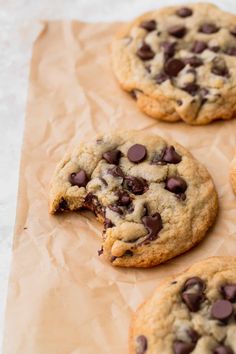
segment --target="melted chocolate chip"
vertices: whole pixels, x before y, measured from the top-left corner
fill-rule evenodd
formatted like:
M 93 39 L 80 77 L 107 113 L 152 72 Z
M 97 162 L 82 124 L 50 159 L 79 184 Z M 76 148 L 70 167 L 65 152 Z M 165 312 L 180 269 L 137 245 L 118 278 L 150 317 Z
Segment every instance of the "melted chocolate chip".
M 188 279 L 184 284 L 182 292 L 183 291 L 185 291 L 191 289 L 193 287 L 194 287 L 198 288 L 200 292 L 203 292 L 205 289 L 205 284 L 203 280 L 201 278 L 197 277 L 192 277 Z
M 234 354 L 233 350 L 229 347 L 224 345 L 220 345 L 218 346 L 214 349 L 213 354 Z
M 236 56 L 236 47 L 229 47 L 223 52 L 226 54 L 232 56 Z
M 136 354 L 144 354 L 146 351 L 148 347 L 148 345 L 147 338 L 143 335 L 139 335 L 136 339 L 136 345 L 137 343 L 136 350 Z
M 204 24 L 199 28 L 199 32 L 206 34 L 212 34 L 218 32 L 220 28 L 215 25 L 216 24 L 210 23 L 206 23 Z
M 176 77 L 179 73 L 185 66 L 185 64 L 182 60 L 176 59 L 169 59 L 165 64 L 164 69 L 165 73 L 169 76 L 172 77 Z
M 202 59 L 195 56 L 192 57 L 184 59 L 184 61 L 186 65 L 188 64 L 193 67 L 198 67 L 202 65 L 203 65 L 203 63 Z
M 191 9 L 187 7 L 183 7 L 181 8 L 176 11 L 176 15 L 183 18 L 191 16 L 193 13 L 192 9 Z
M 133 252 L 130 250 L 126 250 L 124 254 L 122 255 L 124 256 L 128 256 L 129 257 L 133 256 Z
M 120 150 L 114 149 L 115 150 L 108 151 L 102 154 L 103 158 L 110 164 L 114 164 L 117 165 L 119 162 L 121 155 L 121 154 Z
M 236 284 L 227 284 L 223 286 L 222 285 L 221 290 L 222 294 L 224 298 L 225 299 L 231 302 L 236 302 Z
M 72 173 L 69 178 L 69 180 L 72 185 L 72 186 L 85 187 L 87 184 L 89 180 L 87 176 L 85 171 L 84 170 L 80 170 L 80 171 L 76 173 Z
M 216 53 L 220 51 L 220 47 L 218 46 L 213 46 L 209 47 L 209 49 L 210 50 Z
M 194 96 L 198 93 L 200 86 L 198 84 L 194 83 L 188 83 L 186 86 L 182 87 L 182 91 L 183 90 L 187 92 L 192 96 Z
M 205 297 L 203 293 L 203 292 L 205 288 L 205 283 L 198 277 L 192 277 L 185 282 L 182 291 L 182 296 L 181 294 L 182 299 L 188 308 L 191 312 L 197 312 L 200 308 L 201 303 L 204 301 Z M 195 289 L 194 288 L 195 291 L 193 293 L 191 289 L 194 287 Z
M 225 62 L 222 58 L 218 57 L 217 57 L 213 59 L 212 65 L 211 72 L 216 75 L 221 76 L 228 76 L 229 74 L 229 72 Z
M 161 217 L 159 213 L 156 213 L 152 216 L 144 216 L 142 219 L 142 221 L 145 227 L 148 231 L 147 239 L 151 241 L 152 241 L 158 238 L 158 234 L 159 232 L 163 227 L 162 221 Z
M 100 181 L 106 186 L 108 186 L 108 183 L 106 181 L 103 177 L 99 177 Z
M 203 52 L 203 51 L 207 49 L 208 46 L 206 42 L 202 41 L 195 41 L 194 43 L 191 51 L 197 54 L 199 54 Z
M 111 256 L 110 261 L 113 262 L 118 258 L 115 256 Z
M 174 56 L 175 52 L 176 42 L 170 42 L 166 41 L 161 43 L 161 47 L 163 48 L 165 57 L 167 59 Z
M 93 193 L 88 193 L 85 198 L 84 202 L 84 206 L 95 213 L 95 215 L 101 215 L 103 217 L 105 216 L 105 212 L 104 208 L 99 201 L 97 196 L 92 194 Z
M 147 185 L 147 181 L 141 178 L 139 178 L 131 176 L 126 176 L 128 177 L 125 177 L 124 187 L 131 191 L 132 193 L 136 195 L 140 195 L 147 191 L 148 187 Z
M 120 208 L 116 205 L 109 205 L 108 208 L 114 212 L 119 214 L 122 215 L 123 213 L 122 209 Z
M 144 145 L 138 144 L 134 144 L 136 145 L 131 146 L 128 151 L 127 154 L 129 160 L 134 163 L 138 163 L 144 160 L 146 156 L 147 152 L 146 147 Z
M 176 151 L 174 147 L 175 146 L 170 146 L 165 149 L 164 154 L 162 158 L 163 161 L 167 163 L 176 164 L 178 164 L 182 159 L 182 158 Z
M 136 90 L 131 90 L 129 93 L 131 97 L 135 100 L 137 100 Z
M 166 189 L 171 192 L 176 194 L 180 194 L 185 192 L 187 188 L 187 184 L 184 179 L 183 179 L 180 177 L 169 177 L 166 182 L 165 189 Z
M 161 84 L 169 79 L 169 77 L 163 72 L 161 72 L 155 76 L 154 79 L 156 82 L 156 83 L 160 85 Z
M 202 293 L 191 293 L 183 292 L 182 295 L 182 299 L 188 308 L 191 312 L 197 312 L 200 308 L 201 303 L 203 302 L 204 298 Z
M 122 190 L 123 191 L 119 191 L 118 194 L 118 199 L 119 197 L 117 204 L 121 206 L 128 206 L 131 202 L 132 200 L 127 192 Z
M 118 166 L 116 166 L 108 170 L 108 173 L 115 177 L 120 177 L 124 178 L 124 174 L 120 167 Z
M 190 343 L 181 341 L 175 341 L 173 344 L 174 353 L 177 354 L 188 354 L 192 352 L 195 346 L 195 344 L 194 343 Z
M 231 303 L 227 300 L 217 300 L 213 305 L 211 309 L 211 314 L 213 318 L 219 320 L 224 321 L 228 319 L 231 315 L 233 312 L 233 307 Z
M 63 198 L 62 198 L 59 203 L 58 207 L 58 211 L 63 211 L 67 209 L 68 209 L 68 205 L 66 200 Z
M 140 48 L 139 48 L 137 52 L 137 56 L 142 60 L 148 60 L 152 59 L 155 55 L 155 54 L 149 45 L 145 43 L 144 42 Z
M 197 342 L 200 337 L 200 336 L 197 331 L 196 332 L 193 328 L 189 328 L 187 331 L 188 336 L 191 338 L 192 343 L 197 343 Z
M 109 228 L 112 228 L 114 225 L 110 219 L 106 218 L 105 217 L 104 224 L 104 228 L 105 230 Z
M 101 247 L 101 249 L 96 252 L 98 252 L 98 256 L 102 255 L 103 253 L 103 247 Z
M 185 26 L 179 25 L 175 25 L 168 28 L 168 33 L 172 36 L 173 36 L 177 38 L 183 38 L 185 36 L 186 32 L 187 31 Z
M 142 22 L 141 21 L 140 27 L 148 31 L 149 32 L 154 31 L 156 28 L 156 21 L 154 20 L 147 20 Z

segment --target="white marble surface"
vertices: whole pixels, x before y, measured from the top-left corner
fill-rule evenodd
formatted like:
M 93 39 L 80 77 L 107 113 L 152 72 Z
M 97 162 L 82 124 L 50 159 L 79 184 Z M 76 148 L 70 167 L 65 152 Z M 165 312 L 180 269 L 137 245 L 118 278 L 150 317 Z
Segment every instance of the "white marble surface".
M 1 182 L 0 203 L 0 344 L 2 341 L 3 321 L 11 254 L 11 248 L 15 214 L 18 178 L 18 173 L 27 93 L 27 84 L 32 43 L 37 31 L 37 20 L 42 19 L 76 19 L 86 21 L 109 21 L 130 19 L 144 11 L 158 7 L 180 3 L 175 0 L 122 0 L 116 1 L 110 0 L 0 0 L 0 117 L 0 160 L 0 178 Z M 236 13 L 236 0 L 215 0 L 214 2 L 224 9 Z

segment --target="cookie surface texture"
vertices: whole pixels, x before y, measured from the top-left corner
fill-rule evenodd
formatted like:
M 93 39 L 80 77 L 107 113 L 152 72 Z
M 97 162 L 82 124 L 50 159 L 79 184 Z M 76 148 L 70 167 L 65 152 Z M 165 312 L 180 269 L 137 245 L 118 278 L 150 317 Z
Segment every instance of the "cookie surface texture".
M 53 177 L 50 192 L 50 213 L 66 210 L 78 210 L 82 208 L 87 208 L 93 211 L 100 221 L 104 223 L 103 242 L 101 252 L 105 258 L 115 266 L 134 267 L 151 267 L 174 257 L 188 250 L 200 241 L 214 221 L 217 213 L 218 204 L 216 191 L 212 179 L 204 166 L 199 162 L 182 146 L 172 141 L 168 141 L 158 136 L 135 132 L 124 132 L 100 137 L 96 140 L 90 142 L 82 143 L 64 158 L 58 166 Z
M 144 112 L 150 116 L 161 120 L 174 122 L 179 120 L 183 120 L 191 125 L 206 124 L 217 119 L 230 119 L 234 117 L 236 110 L 236 16 L 222 11 L 214 5 L 202 3 L 186 6 L 168 7 L 145 14 L 124 27 L 113 41 L 112 48 L 112 63 L 114 72 L 122 88 L 131 93 L 136 99 L 138 107 Z
M 154 354 L 158 353 L 167 354 L 232 354 L 236 353 L 236 274 L 236 257 L 213 257 L 197 263 L 192 266 L 186 271 L 175 277 L 173 276 L 164 281 L 147 301 L 139 307 L 133 318 L 130 334 L 130 349 L 129 354 Z

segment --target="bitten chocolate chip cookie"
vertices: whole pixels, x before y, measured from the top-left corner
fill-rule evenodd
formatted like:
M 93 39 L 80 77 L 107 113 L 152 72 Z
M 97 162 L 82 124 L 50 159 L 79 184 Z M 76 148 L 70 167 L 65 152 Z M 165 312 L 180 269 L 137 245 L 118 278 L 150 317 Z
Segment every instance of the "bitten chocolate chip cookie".
M 66 156 L 57 167 L 52 183 L 50 194 L 50 213 L 66 210 L 78 210 L 82 208 L 87 208 L 93 211 L 100 221 L 104 223 L 103 244 L 99 254 L 103 254 L 107 260 L 116 266 L 135 267 L 148 267 L 156 265 L 184 252 L 191 248 L 205 236 L 207 230 L 215 219 L 217 211 L 217 195 L 212 180 L 207 171 L 186 149 L 176 143 L 167 141 L 157 136 L 134 132 L 124 132 L 119 134 L 109 135 L 99 138 L 95 141 L 80 144 L 74 151 Z
M 235 156 L 231 163 L 230 168 L 230 179 L 233 190 L 236 195 L 236 154 L 235 152 Z
M 159 287 L 150 299 L 145 302 L 138 310 L 133 319 L 130 336 L 130 354 L 190 354 L 232 354 L 236 353 L 236 258 L 230 257 L 213 257 L 195 264 L 185 272 L 178 276 L 170 278 Z
M 148 13 L 138 18 L 122 30 L 114 41 L 112 47 L 112 60 L 114 72 L 123 89 L 128 91 L 137 99 L 137 104 L 142 111 L 155 118 L 167 121 L 177 121 L 181 119 L 190 124 L 206 124 L 217 119 L 231 119 L 236 113 L 236 16 L 222 11 L 212 4 L 192 4 L 187 7 L 170 7 Z

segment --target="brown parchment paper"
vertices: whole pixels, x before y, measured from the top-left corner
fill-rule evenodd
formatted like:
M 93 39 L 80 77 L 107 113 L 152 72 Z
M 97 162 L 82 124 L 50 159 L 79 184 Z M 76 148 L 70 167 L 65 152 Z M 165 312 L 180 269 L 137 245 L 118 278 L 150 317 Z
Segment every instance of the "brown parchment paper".
M 85 24 L 74 22 L 53 22 L 45 24 L 44 28 L 34 45 L 31 67 L 27 112 L 20 173 L 19 192 L 12 262 L 7 307 L 3 354 L 116 354 L 127 353 L 128 331 L 131 314 L 137 307 L 153 290 L 163 277 L 182 270 L 196 261 L 214 255 L 236 255 L 236 201 L 228 181 L 228 169 L 236 143 L 236 120 L 215 123 L 205 127 L 191 127 L 183 123 L 171 124 L 158 122 L 139 112 L 134 101 L 120 89 L 112 73 L 110 65 L 109 48 L 112 37 L 120 24 Z M 93 138 L 97 133 L 106 132 L 110 129 L 136 129 L 173 138 L 191 150 L 193 154 L 207 166 L 214 179 L 219 193 L 220 209 L 218 220 L 204 241 L 193 250 L 153 269 L 141 270 L 114 268 L 97 255 L 102 227 L 89 212 L 73 213 L 57 216 L 49 216 L 47 203 L 49 182 L 56 164 L 66 151 L 83 139 Z

